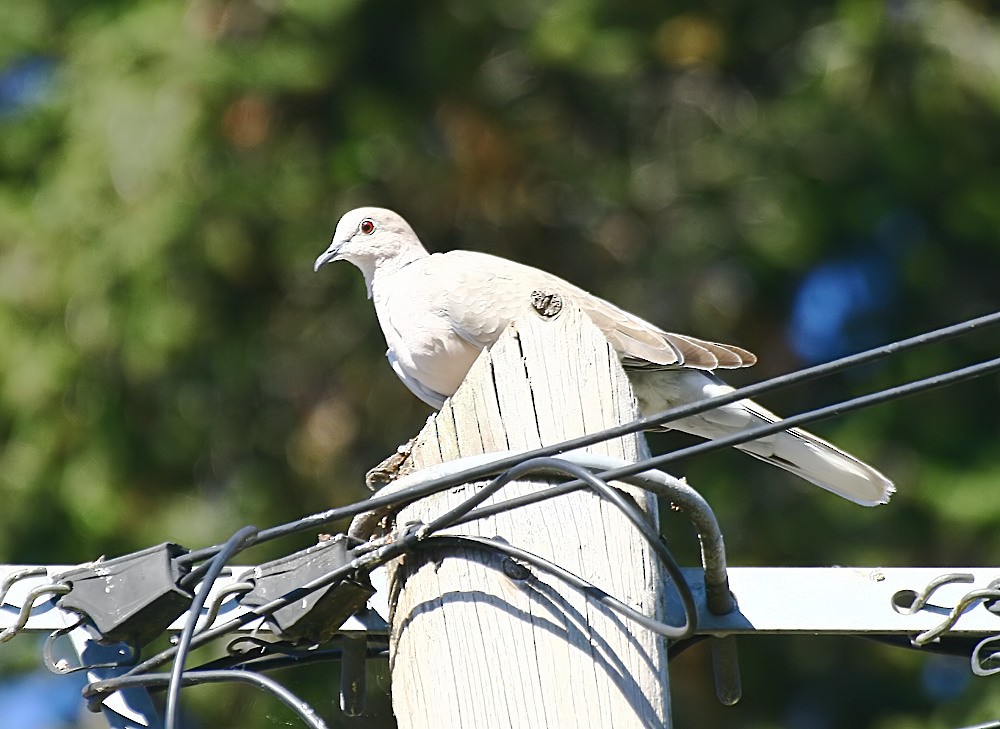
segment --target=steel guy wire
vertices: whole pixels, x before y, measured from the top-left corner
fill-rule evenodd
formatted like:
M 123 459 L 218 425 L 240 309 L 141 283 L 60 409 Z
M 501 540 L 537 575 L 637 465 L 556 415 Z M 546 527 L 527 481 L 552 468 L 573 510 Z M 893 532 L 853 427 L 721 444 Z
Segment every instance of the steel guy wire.
M 741 400 L 866 363 L 920 346 L 949 339 L 1000 322 L 1000 311 L 877 347 L 858 353 L 735 389 L 731 392 L 670 409 L 597 432 L 506 457 L 489 464 L 427 482 L 413 489 L 408 497 L 416 499 L 465 482 L 482 479 L 529 458 L 549 456 L 645 430 Z M 381 506 L 393 504 L 400 495 L 394 493 L 392 498 L 375 496 L 368 500 L 321 512 L 296 521 L 261 531 L 257 538 L 258 542 L 277 538 L 353 516 Z M 190 552 L 178 559 L 182 564 L 197 562 L 212 556 L 221 546 L 217 545 Z M 824 417 L 839 413 L 834 409 Z

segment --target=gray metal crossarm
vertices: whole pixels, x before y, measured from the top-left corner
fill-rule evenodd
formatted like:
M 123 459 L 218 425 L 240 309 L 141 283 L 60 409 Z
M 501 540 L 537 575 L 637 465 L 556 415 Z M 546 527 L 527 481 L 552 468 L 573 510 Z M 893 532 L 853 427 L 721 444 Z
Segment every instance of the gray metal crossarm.
M 739 606 L 728 615 L 716 615 L 700 607 L 698 633 L 717 635 L 740 634 L 883 634 L 914 635 L 940 628 L 963 599 L 974 591 L 987 591 L 980 598 L 970 601 L 947 629 L 947 633 L 984 636 L 1000 633 L 1000 616 L 988 610 L 989 599 L 1000 595 L 990 583 L 1000 576 L 1000 568 L 939 568 L 917 567 L 875 568 L 853 567 L 730 567 L 728 571 L 731 587 Z M 926 604 L 911 613 L 913 601 L 940 577 L 956 573 L 972 576 L 969 580 L 945 582 L 932 591 Z M 699 606 L 704 606 L 702 569 L 686 569 L 685 575 L 696 594 Z
M 60 576 L 75 569 L 72 565 L 33 566 L 17 565 L 0 565 L 0 635 L 7 641 L 22 632 L 42 633 L 66 632 L 77 658 L 76 666 L 66 659 L 54 660 L 50 668 L 65 673 L 80 669 L 86 670 L 89 681 L 94 682 L 121 676 L 131 665 L 116 665 L 132 652 L 122 644 L 103 645 L 94 630 L 82 623 L 80 614 L 57 607 L 55 599 L 66 591 L 53 589 Z M 106 697 L 101 704 L 101 711 L 110 729 L 158 729 L 163 725 L 145 688 L 124 688 Z M 257 568 L 250 566 L 233 566 L 215 582 L 200 616 L 204 628 L 227 622 L 251 610 L 239 603 L 240 577 Z M 351 617 L 341 627 L 342 631 L 358 634 L 387 632 L 387 608 L 384 570 L 377 570 L 370 575 L 377 592 L 369 601 L 367 613 Z M 234 635 L 270 631 L 263 617 L 232 631 Z M 173 621 L 167 630 L 180 632 L 187 618 L 186 613 Z
M 0 632 L 16 627 L 22 606 L 31 592 L 50 584 L 60 575 L 76 567 L 72 565 L 51 565 L 43 567 L 20 565 L 0 565 L 0 584 L 5 584 L 8 579 L 20 573 L 31 571 L 29 575 L 12 582 L 0 606 Z M 53 600 L 39 597 L 26 622 L 17 632 L 47 632 L 69 628 L 78 623 L 81 616 L 57 607 Z M 344 624 L 340 630 L 348 632 L 386 632 L 385 620 L 388 614 L 384 572 L 376 569 L 372 574 L 372 581 L 377 590 L 368 603 L 376 617 L 352 616 Z M 226 597 L 230 587 L 237 584 L 240 576 L 257 568 L 253 566 L 233 565 L 215 583 L 202 613 L 203 620 L 218 597 Z M 248 612 L 250 608 L 239 604 L 237 594 L 230 593 L 218 607 L 218 612 L 211 625 L 219 625 Z M 260 619 L 239 628 L 233 633 L 252 633 L 267 629 Z M 168 630 L 179 631 L 187 618 L 185 613 L 170 624 Z
M 728 570 L 729 583 L 738 605 L 728 614 L 714 614 L 706 604 L 704 569 L 688 568 L 682 570 L 699 606 L 698 633 L 719 637 L 746 634 L 832 634 L 908 636 L 914 644 L 924 645 L 945 634 L 982 637 L 1000 635 L 1000 615 L 991 610 L 1000 595 L 996 582 L 1000 568 L 864 568 L 856 567 L 782 568 L 735 567 Z M 0 631 L 9 638 L 17 632 L 50 632 L 67 630 L 80 663 L 93 681 L 121 674 L 128 666 L 94 666 L 122 659 L 120 646 L 102 646 L 89 628 L 80 624 L 80 615 L 56 607 L 57 593 L 45 590 L 72 566 L 31 567 L 18 565 L 0 565 L 0 592 L 5 592 L 0 610 Z M 127 689 L 108 697 L 101 708 L 111 729 L 154 729 L 161 726 L 147 694 L 143 689 Z M 225 623 L 249 611 L 239 603 L 239 578 L 254 567 L 234 565 L 216 582 L 200 617 L 204 628 Z M 388 604 L 384 570 L 371 573 L 377 592 L 370 600 L 368 613 L 349 618 L 342 631 L 377 634 L 387 632 Z M 233 631 L 236 635 L 269 630 L 262 618 Z M 187 616 L 180 616 L 167 630 L 179 631 Z M 678 614 L 681 605 L 670 605 L 670 614 Z M 34 604 L 30 611 L 23 610 L 30 599 Z M 56 664 L 56 669 L 73 669 Z
M 717 635 L 742 634 L 887 634 L 914 635 L 941 627 L 955 607 L 970 593 L 985 590 L 1000 576 L 1000 568 L 862 567 L 729 567 L 730 586 L 737 599 L 737 610 L 724 616 L 711 613 L 704 605 L 704 571 L 700 568 L 685 568 L 683 572 L 699 602 L 699 633 Z M 47 566 L 44 573 L 23 578 L 11 584 L 0 610 L 0 631 L 14 626 L 26 596 L 71 567 Z M 949 634 L 988 635 L 1000 633 L 1000 616 L 986 608 L 987 597 L 971 601 L 948 629 Z M 71 627 L 79 621 L 79 615 L 58 609 L 51 599 L 39 599 L 20 632 L 48 632 Z M 389 616 L 383 570 L 371 574 L 377 591 L 368 605 L 383 621 Z M 950 581 L 935 588 L 926 603 L 910 614 L 912 601 L 937 579 L 952 572 L 970 575 L 972 581 Z M 212 625 L 221 624 L 249 611 L 232 596 L 220 606 Z M 376 619 L 354 616 L 343 625 L 345 631 L 382 632 L 387 628 Z M 217 581 L 208 602 L 237 582 L 237 576 L 253 567 L 237 566 Z M 0 565 L 0 582 L 27 567 L 20 565 Z M 248 633 L 267 629 L 257 620 L 233 632 Z M 168 629 L 180 630 L 186 617 L 181 615 Z

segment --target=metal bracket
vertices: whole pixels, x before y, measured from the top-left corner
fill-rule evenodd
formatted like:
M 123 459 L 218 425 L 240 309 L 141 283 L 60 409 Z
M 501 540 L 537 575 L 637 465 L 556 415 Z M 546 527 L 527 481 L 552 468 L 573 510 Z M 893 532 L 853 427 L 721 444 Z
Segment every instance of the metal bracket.
M 186 572 L 175 559 L 188 551 L 176 544 L 164 543 L 147 549 L 112 559 L 100 561 L 68 571 L 56 579 L 70 588 L 58 601 L 58 607 L 86 616 L 100 634 L 103 643 L 127 642 L 140 647 L 161 635 L 165 629 L 190 606 L 194 595 L 177 585 Z
M 706 609 L 699 613 L 699 633 L 714 635 L 749 634 L 881 634 L 916 635 L 939 627 L 971 591 L 987 590 L 1000 573 L 1000 568 L 963 568 L 956 570 L 972 578 L 966 582 L 946 581 L 940 585 L 941 568 L 869 568 L 847 567 L 810 568 L 766 567 L 730 567 L 728 571 L 731 588 L 738 602 L 737 611 L 717 616 Z M 967 604 L 947 630 L 951 634 L 990 636 L 1000 632 L 1000 617 L 982 605 L 983 599 Z M 684 573 L 698 596 L 702 597 L 701 569 L 688 569 Z M 916 610 L 912 610 L 913 596 L 922 594 L 927 584 L 939 583 L 925 603 Z
M 274 632 L 284 639 L 323 643 L 339 632 L 344 621 L 363 607 L 375 590 L 366 575 L 358 574 L 352 578 L 303 595 L 302 599 L 275 611 L 266 619 Z M 353 557 L 348 548 L 350 542 L 359 543 L 342 534 L 306 549 L 259 566 L 243 573 L 239 579 L 253 584 L 253 588 L 238 600 L 242 605 L 253 607 L 262 606 L 350 562 Z

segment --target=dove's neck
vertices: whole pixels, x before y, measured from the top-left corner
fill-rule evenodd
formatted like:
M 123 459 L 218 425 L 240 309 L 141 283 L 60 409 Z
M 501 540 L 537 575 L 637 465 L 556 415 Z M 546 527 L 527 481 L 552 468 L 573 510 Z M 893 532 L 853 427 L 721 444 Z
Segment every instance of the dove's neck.
M 427 257 L 429 253 L 419 245 L 414 247 L 410 247 L 397 251 L 395 255 L 371 259 L 357 263 L 363 274 L 366 283 L 368 298 L 372 299 L 374 287 L 378 285 L 379 281 L 388 277 L 417 260 Z

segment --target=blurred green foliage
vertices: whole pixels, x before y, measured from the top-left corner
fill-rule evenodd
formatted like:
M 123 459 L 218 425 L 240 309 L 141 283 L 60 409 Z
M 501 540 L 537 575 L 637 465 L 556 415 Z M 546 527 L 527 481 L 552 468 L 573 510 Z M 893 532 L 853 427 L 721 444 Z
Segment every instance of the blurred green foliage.
M 829 357 L 994 310 L 1000 302 L 1000 16 L 992 3 L 931 0 L 813 2 L 541 0 L 234 0 L 36 1 L 0 5 L 0 508 L 0 562 L 78 562 L 171 539 L 193 548 L 220 541 L 245 522 L 264 526 L 364 497 L 363 473 L 419 429 L 427 412 L 392 376 L 360 276 L 348 265 L 311 272 L 340 214 L 360 203 L 393 207 L 406 215 L 431 249 L 478 248 L 548 268 L 668 328 L 745 346 L 763 356 L 757 370 L 730 378 L 742 383 L 803 365 L 794 316 L 815 288 L 821 314 L 837 305 L 809 282 L 847 286 L 844 271 L 860 271 L 868 304 L 848 291 L 849 319 L 807 318 Z M 999 381 L 993 377 L 822 425 L 816 430 L 882 467 L 900 486 L 891 506 L 864 511 L 729 453 L 681 466 L 718 510 L 734 564 L 993 565 L 1000 551 Z M 995 718 L 1000 711 L 990 679 L 943 680 L 939 661 L 882 647 L 806 638 L 745 640 L 746 700 L 735 709 L 713 705 L 704 655 L 693 649 L 672 673 L 677 724 L 686 727 L 949 727 Z M 1000 339 L 995 329 L 768 398 L 787 413 L 995 355 Z M 232 726 L 227 701 L 195 701 L 207 726 Z M 257 548 L 250 559 L 263 559 L 304 543 Z M 654 450 L 677 442 L 657 436 Z

